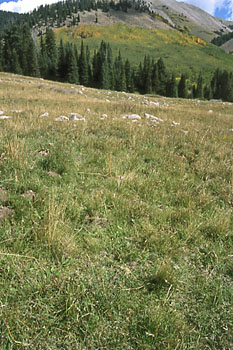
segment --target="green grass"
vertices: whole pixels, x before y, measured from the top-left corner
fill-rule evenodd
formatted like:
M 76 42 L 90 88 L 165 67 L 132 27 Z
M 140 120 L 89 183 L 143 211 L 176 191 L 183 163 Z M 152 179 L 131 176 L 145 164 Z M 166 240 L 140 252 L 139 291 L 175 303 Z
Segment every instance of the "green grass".
M 232 177 L 232 104 L 176 100 L 103 91 L 85 88 L 84 95 L 74 94 L 71 86 L 1 73 L 0 109 L 14 118 L 0 121 L 0 187 L 7 192 L 7 197 L 0 204 L 14 210 L 14 215 L 0 223 L 0 349 L 69 349 L 113 349 L 149 349 L 230 350 L 232 346 Z M 55 122 L 55 117 L 71 113 L 76 112 L 86 116 L 86 122 Z M 120 118 L 125 113 L 139 113 L 143 118 L 136 123 Z M 145 111 L 165 120 L 157 125 L 144 118 Z M 33 200 L 21 195 L 30 190 L 35 193 Z M 43 112 L 49 112 L 49 118 L 38 118 Z M 99 119 L 104 112 L 109 116 L 104 120 Z M 160 107 L 150 104 L 155 100 L 160 103 Z M 174 120 L 181 125 L 171 126 Z M 49 176 L 50 171 L 60 176 Z M 11 110 L 23 110 L 17 114 Z M 92 113 L 85 113 L 88 107 Z
M 192 76 L 202 71 L 207 76 L 218 68 L 232 70 L 232 55 L 227 54 L 221 49 L 209 43 L 202 41 L 198 44 L 197 38 L 174 30 L 159 30 L 155 29 L 151 30 L 137 27 L 132 27 L 121 24 L 116 24 L 109 26 L 96 26 L 92 25 L 88 26 L 83 25 L 73 28 L 64 27 L 55 30 L 57 40 L 58 44 L 61 38 L 66 42 L 67 40 L 80 46 L 82 37 L 85 44 L 87 44 L 91 50 L 98 49 L 100 42 L 103 40 L 111 45 L 115 57 L 120 49 L 123 57 L 129 59 L 134 65 L 143 60 L 145 55 L 149 55 L 156 60 L 163 57 L 169 70 L 177 73 L 186 72 Z

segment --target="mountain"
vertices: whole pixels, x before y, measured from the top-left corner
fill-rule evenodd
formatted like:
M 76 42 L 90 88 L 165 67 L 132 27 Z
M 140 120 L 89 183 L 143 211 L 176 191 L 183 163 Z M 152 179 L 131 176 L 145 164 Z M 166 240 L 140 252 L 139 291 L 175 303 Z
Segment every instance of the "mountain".
M 98 1 L 97 3 L 91 0 L 75 0 L 63 3 L 61 2 L 50 5 L 42 6 L 25 17 L 33 28 L 33 33 L 35 37 L 41 33 L 45 32 L 48 25 L 54 28 L 65 26 L 70 26 L 79 24 L 104 26 L 118 23 L 150 29 L 158 29 L 173 30 L 187 33 L 199 37 L 204 40 L 209 42 L 216 38 L 232 32 L 233 22 L 214 17 L 199 8 L 195 6 L 173 0 L 143 0 L 132 1 L 126 0 L 104 2 Z M 226 51 L 229 52 L 228 45 Z
M 170 25 L 177 28 L 181 27 L 189 27 L 192 33 L 196 35 L 205 40 L 209 41 L 216 36 L 216 32 L 230 32 L 231 30 L 230 26 L 233 22 L 225 21 L 219 18 L 214 17 L 209 14 L 201 9 L 195 6 L 186 3 L 180 2 L 173 0 L 150 0 L 150 8 L 161 16 L 161 17 L 166 19 Z

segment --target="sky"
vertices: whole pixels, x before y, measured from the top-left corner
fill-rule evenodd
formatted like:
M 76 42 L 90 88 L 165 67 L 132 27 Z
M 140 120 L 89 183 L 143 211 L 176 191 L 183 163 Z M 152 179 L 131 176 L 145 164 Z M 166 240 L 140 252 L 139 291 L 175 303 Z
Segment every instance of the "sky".
M 233 0 L 176 0 L 191 4 L 197 6 L 201 8 L 212 15 L 220 17 L 227 19 L 233 20 Z M 41 5 L 50 4 L 58 2 L 60 0 L 0 0 L 0 10 L 2 10 L 23 13 L 28 12 Z

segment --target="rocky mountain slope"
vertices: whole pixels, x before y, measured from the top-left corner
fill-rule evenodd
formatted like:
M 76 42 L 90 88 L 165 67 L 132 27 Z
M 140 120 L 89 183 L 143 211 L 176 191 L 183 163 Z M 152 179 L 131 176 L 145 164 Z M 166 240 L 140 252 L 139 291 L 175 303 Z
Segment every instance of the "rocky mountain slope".
M 37 20 L 43 16 L 33 17 L 35 24 L 33 25 L 35 38 L 39 33 L 44 32 L 47 25 L 54 27 L 70 26 L 79 24 L 104 26 L 118 23 L 152 29 L 159 29 L 176 30 L 197 36 L 206 41 L 210 41 L 215 37 L 221 36 L 223 34 L 231 32 L 233 27 L 233 22 L 223 20 L 223 19 L 214 17 L 197 7 L 189 4 L 172 0 L 160 0 L 142 1 L 138 1 L 120 1 L 127 7 L 117 7 L 118 1 L 111 1 L 110 5 L 107 10 L 99 7 L 93 10 L 93 4 L 87 9 L 77 11 L 69 13 L 66 18 L 61 21 L 58 17 L 56 19 L 49 17 L 49 11 L 47 20 Z M 58 3 L 50 6 L 54 10 L 50 13 L 58 12 Z M 228 52 L 231 51 L 228 44 L 222 47 Z M 138 10 L 138 4 L 143 8 Z M 35 11 L 30 15 L 35 16 Z M 115 2 L 116 7 L 112 6 Z M 81 1 L 76 2 L 81 4 Z M 80 20 L 77 22 L 77 17 Z
M 173 0 L 150 0 L 150 7 L 154 12 L 159 14 L 163 18 L 168 21 L 171 26 L 180 28 L 184 27 L 188 27 L 192 33 L 200 37 L 205 40 L 211 40 L 215 35 L 216 37 L 216 32 L 226 32 L 231 31 L 230 25 L 233 24 L 228 21 L 224 21 L 219 18 L 214 17 L 209 14 L 201 9 L 195 6 L 186 3 L 180 2 Z

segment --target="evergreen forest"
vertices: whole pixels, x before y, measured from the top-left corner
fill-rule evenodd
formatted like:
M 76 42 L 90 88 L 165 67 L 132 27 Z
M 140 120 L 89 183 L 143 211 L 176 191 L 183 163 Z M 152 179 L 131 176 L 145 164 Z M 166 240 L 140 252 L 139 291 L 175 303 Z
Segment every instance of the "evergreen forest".
M 52 29 L 47 28 L 45 35 L 40 35 L 39 44 L 35 45 L 31 33 L 30 26 L 26 23 L 20 25 L 16 23 L 13 24 L 1 34 L 0 41 L 0 71 L 30 76 L 82 85 L 96 88 L 130 92 L 138 92 L 144 94 L 157 94 L 169 97 L 209 99 L 221 99 L 227 101 L 233 101 L 233 76 L 232 72 L 225 71 L 218 69 L 213 73 L 209 82 L 204 81 L 201 71 L 198 77 L 188 77 L 180 71 L 180 77 L 174 74 L 166 68 L 163 57 L 156 61 L 149 56 L 145 56 L 143 61 L 136 65 L 132 65 L 129 59 L 123 60 L 120 50 L 116 57 L 113 57 L 112 50 L 110 44 L 102 41 L 98 49 L 91 53 L 88 47 L 83 41 L 80 50 L 74 44 L 60 40 L 60 44 L 56 44 L 55 35 Z

